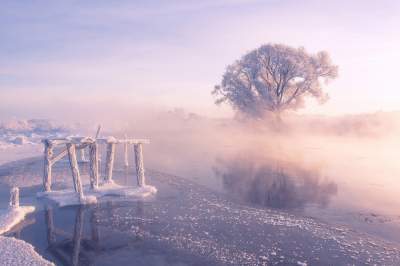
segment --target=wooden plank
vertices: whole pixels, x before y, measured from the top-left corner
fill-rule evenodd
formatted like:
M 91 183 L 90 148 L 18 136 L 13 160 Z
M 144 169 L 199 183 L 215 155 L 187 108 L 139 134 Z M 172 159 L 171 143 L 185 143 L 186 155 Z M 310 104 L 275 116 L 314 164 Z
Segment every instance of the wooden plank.
M 129 144 L 137 144 L 141 143 L 144 144 L 148 144 L 151 142 L 147 139 L 117 139 L 111 140 L 108 138 L 99 138 L 95 141 L 99 144 L 107 144 L 111 142 L 118 144 L 128 143 Z
M 90 145 L 92 143 L 96 143 L 94 142 L 86 142 L 88 143 L 84 143 L 77 145 L 76 146 L 76 150 L 79 150 L 84 149 Z
M 112 137 L 106 138 L 100 138 L 94 139 L 90 137 L 71 137 L 67 138 L 50 138 L 42 140 L 43 142 L 47 141 L 53 145 L 58 145 L 70 143 L 75 144 L 89 144 L 95 142 L 99 144 L 107 144 L 112 142 L 113 143 L 120 144 L 124 143 L 133 144 L 138 144 L 140 143 L 145 144 L 149 144 L 151 140 L 147 139 L 116 139 Z M 76 148 L 82 148 L 78 146 L 77 146 Z
M 58 154 L 52 158 L 51 159 L 51 164 L 53 164 L 58 161 L 62 159 L 62 158 L 68 154 L 68 153 L 67 149 L 62 150 L 59 154 Z
M 77 144 L 89 144 L 95 142 L 95 139 L 94 139 L 90 137 L 68 137 L 66 138 L 51 138 L 43 139 L 42 142 L 48 142 L 55 146 L 55 145 L 68 144 L 66 143 Z

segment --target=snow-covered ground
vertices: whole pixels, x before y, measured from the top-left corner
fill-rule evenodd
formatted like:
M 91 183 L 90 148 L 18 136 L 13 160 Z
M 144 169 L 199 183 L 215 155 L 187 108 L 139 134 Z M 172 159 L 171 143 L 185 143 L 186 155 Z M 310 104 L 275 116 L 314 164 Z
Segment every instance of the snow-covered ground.
M 69 126 L 61 125 L 53 122 L 49 120 L 41 119 L 31 119 L 29 120 L 12 120 L 5 122 L 0 123 L 0 147 L 3 146 L 20 145 L 32 143 L 39 143 L 43 137 L 57 137 L 64 136 L 71 133 L 73 128 Z
M 0 265 L 7 266 L 17 266 L 30 265 L 34 266 L 45 265 L 54 265 L 54 264 L 46 260 L 35 251 L 33 246 L 30 244 L 12 237 L 8 237 L 0 236 Z
M 29 120 L 11 120 L 6 122 L 0 123 L 0 165 L 10 162 L 40 155 L 43 149 L 41 143 L 41 139 L 48 136 L 57 137 L 64 136 L 71 133 L 71 128 L 56 124 L 48 120 L 35 119 Z M 8 237 L 0 236 L 0 265 L 54 265 L 54 264 L 42 258 L 34 249 L 32 245 L 21 240 L 16 239 L 12 237 Z M 35 211 L 35 206 L 21 206 L 16 208 L 6 208 L 0 209 L 0 235 L 5 233 L 25 219 L 26 215 Z
M 2 234 L 8 231 L 14 226 L 24 220 L 26 215 L 34 211 L 35 211 L 35 207 L 31 206 L 22 206 L 14 208 L 9 208 L 0 210 L 0 234 Z
M 35 251 L 33 246 L 21 240 L 12 237 L 8 237 L 0 236 L 0 265 L 22 265 L 54 265 L 54 264 L 44 259 Z M 21 206 L 17 207 L 11 207 L 4 209 L 0 209 L 0 235 L 5 233 L 25 219 L 26 215 L 35 211 L 35 207 L 31 206 Z
M 0 122 L 0 165 L 8 162 L 40 155 L 43 151 L 43 147 L 41 143 L 41 140 L 46 137 L 63 137 L 71 134 L 76 131 L 75 126 L 73 125 L 63 125 L 44 119 L 31 119 L 29 120 L 10 120 L 6 122 Z

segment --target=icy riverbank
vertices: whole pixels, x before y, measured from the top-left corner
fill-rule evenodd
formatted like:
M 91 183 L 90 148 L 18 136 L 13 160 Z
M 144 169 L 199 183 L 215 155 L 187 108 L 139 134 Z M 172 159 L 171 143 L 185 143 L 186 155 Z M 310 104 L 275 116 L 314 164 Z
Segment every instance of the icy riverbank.
M 49 266 L 54 264 L 46 260 L 35 251 L 33 246 L 30 244 L 12 237 L 8 237 L 0 236 L 0 265 L 6 266 L 11 265 L 15 266 L 18 265 L 32 265 L 38 266 L 44 265 Z
M 17 208 L 11 208 L 0 210 L 0 234 L 2 234 L 8 231 L 14 226 L 24 220 L 26 215 L 35 211 L 35 207 L 31 206 L 21 206 Z
M 26 242 L 21 240 L 16 239 L 12 237 L 8 237 L 0 236 L 0 265 L 55 265 L 48 261 L 43 258 L 35 251 L 33 246 Z M 8 231 L 23 220 L 24 220 L 26 215 L 35 211 L 35 208 L 32 206 L 22 206 L 18 207 L 0 210 L 0 235 Z

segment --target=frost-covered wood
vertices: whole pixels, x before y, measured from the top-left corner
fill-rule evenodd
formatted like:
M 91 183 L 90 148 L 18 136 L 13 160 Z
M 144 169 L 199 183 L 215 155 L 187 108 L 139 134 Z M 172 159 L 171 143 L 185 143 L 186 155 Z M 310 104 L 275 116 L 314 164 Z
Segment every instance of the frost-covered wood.
M 10 207 L 13 208 L 18 208 L 19 206 L 19 188 L 17 187 L 13 187 L 10 191 Z
M 115 142 L 109 142 L 107 145 L 106 161 L 105 176 L 104 178 L 106 182 L 112 182 L 112 176 L 113 168 L 115 153 Z
M 149 143 L 149 140 L 147 139 L 116 139 L 112 138 L 113 142 L 117 144 L 127 143 L 130 144 L 140 144 L 138 143 L 147 144 Z M 99 144 L 107 144 L 110 142 L 110 138 L 97 138 L 96 141 Z
M 124 166 L 127 167 L 129 166 L 128 153 L 128 148 L 129 144 L 130 143 L 126 142 L 124 144 Z M 125 136 L 125 141 L 127 138 L 125 134 Z
M 80 149 L 80 161 L 83 162 L 87 162 L 87 160 L 85 154 L 85 148 L 81 148 L 83 149 Z
M 44 189 L 47 193 L 47 191 L 51 191 L 52 167 L 52 161 L 51 161 L 53 154 L 53 146 L 51 142 L 47 140 L 45 140 L 44 143 L 45 148 L 44 151 L 44 170 L 43 183 Z
M 75 190 L 78 194 L 80 200 L 82 200 L 84 198 L 83 193 L 81 180 L 78 165 L 76 155 L 76 149 L 75 144 L 69 143 L 68 142 L 67 147 L 69 158 L 70 165 L 72 173 L 74 186 Z
M 67 137 L 65 138 L 48 138 L 45 140 L 49 142 L 53 145 L 60 145 L 70 143 L 75 144 L 79 144 L 88 143 L 86 144 L 92 143 L 96 140 L 90 137 Z
M 91 187 L 92 189 L 96 189 L 98 187 L 99 171 L 99 166 L 98 149 L 98 145 L 95 143 L 91 143 L 89 147 L 90 171 L 90 181 Z
M 137 177 L 137 184 L 140 188 L 141 187 L 145 185 L 145 179 L 144 166 L 143 159 L 142 144 L 140 143 L 134 145 L 135 160 Z
M 88 147 L 89 153 L 89 167 L 90 185 L 91 189 L 90 193 L 97 193 L 99 189 L 110 189 L 106 186 L 115 185 L 112 179 L 115 155 L 116 144 L 124 144 L 124 162 L 125 166 L 129 166 L 129 160 L 128 155 L 129 149 L 129 145 L 133 144 L 136 167 L 137 179 L 137 184 L 140 188 L 145 186 L 145 176 L 143 162 L 143 157 L 142 144 L 150 142 L 145 139 L 128 139 L 125 135 L 125 139 L 117 139 L 113 137 L 103 138 L 78 137 L 56 138 L 43 139 L 45 147 L 44 162 L 45 167 L 43 181 L 45 192 L 40 195 L 48 197 L 57 198 L 60 205 L 65 203 L 65 199 L 62 195 L 61 191 L 51 191 L 51 168 L 52 164 L 59 160 L 64 156 L 68 154 L 72 175 L 73 182 L 75 192 L 71 191 L 71 196 L 76 203 L 81 204 L 88 204 L 96 202 L 96 197 L 89 198 L 84 196 L 83 188 L 77 160 L 77 151 Z M 104 183 L 99 187 L 100 169 L 101 169 L 100 160 L 99 144 L 107 144 Z M 57 145 L 67 146 L 62 150 L 54 157 L 53 151 Z M 154 191 L 149 191 L 149 193 L 156 193 L 155 188 Z M 79 197 L 75 198 L 76 192 Z M 125 190 L 120 193 L 127 193 Z M 129 168 L 125 167 L 126 171 Z
M 53 157 L 51 160 L 51 164 L 53 164 L 61 159 L 68 154 L 67 149 L 62 150 L 59 154 L 58 154 L 54 156 Z
M 111 138 L 113 142 L 117 144 L 127 143 L 132 144 L 140 144 L 138 143 L 147 144 L 151 142 L 147 139 L 116 139 L 112 137 L 106 138 L 98 138 L 94 139 L 90 137 L 69 137 L 65 138 L 49 138 L 45 140 L 51 142 L 52 145 L 60 145 L 69 143 L 78 144 L 89 144 L 95 142 L 99 144 L 106 144 L 110 143 Z

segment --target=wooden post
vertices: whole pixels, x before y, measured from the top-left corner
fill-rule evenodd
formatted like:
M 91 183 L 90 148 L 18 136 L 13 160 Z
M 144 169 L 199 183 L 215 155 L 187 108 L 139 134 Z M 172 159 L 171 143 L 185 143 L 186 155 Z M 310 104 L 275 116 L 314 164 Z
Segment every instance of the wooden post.
M 19 188 L 17 187 L 13 187 L 10 191 L 10 202 L 9 204 L 11 208 L 18 208 L 19 206 Z
M 99 167 L 98 152 L 98 147 L 97 143 L 91 143 L 89 147 L 90 155 L 89 153 L 90 165 L 90 179 L 91 189 L 95 189 L 98 188 L 99 170 L 98 172 Z
M 128 153 L 128 144 L 129 146 L 128 142 L 125 142 L 124 145 L 124 166 L 127 168 L 129 166 Z M 125 138 L 126 140 L 126 135 Z
M 84 198 L 81 180 L 76 156 L 76 148 L 75 144 L 71 143 L 67 143 L 66 145 L 67 147 L 69 158 L 70 165 L 72 173 L 75 191 L 78 193 L 79 199 L 80 201 Z
M 145 177 L 143 160 L 142 143 L 137 143 L 139 144 L 134 144 L 135 161 L 136 165 L 137 183 L 138 186 L 141 187 L 145 186 Z
M 82 148 L 80 151 L 80 161 L 83 162 L 87 162 L 85 155 L 85 148 Z
M 43 181 L 44 191 L 48 192 L 51 191 L 52 175 L 52 164 L 51 160 L 53 155 L 53 147 L 52 143 L 48 140 L 44 140 L 44 147 L 45 145 L 44 154 L 44 172 Z
M 113 183 L 112 178 L 113 166 L 114 162 L 115 150 L 115 142 L 109 142 L 107 145 L 106 164 L 104 181 Z

